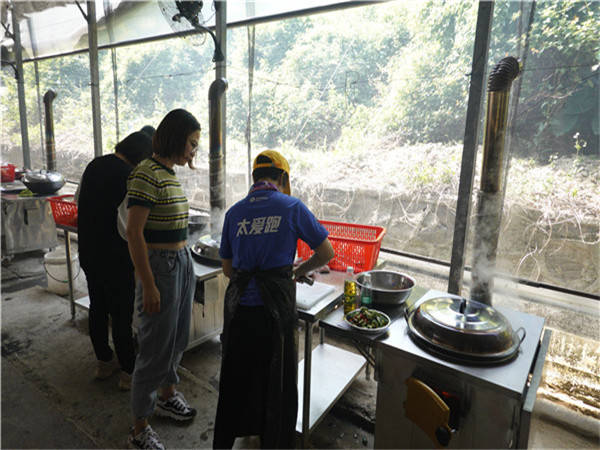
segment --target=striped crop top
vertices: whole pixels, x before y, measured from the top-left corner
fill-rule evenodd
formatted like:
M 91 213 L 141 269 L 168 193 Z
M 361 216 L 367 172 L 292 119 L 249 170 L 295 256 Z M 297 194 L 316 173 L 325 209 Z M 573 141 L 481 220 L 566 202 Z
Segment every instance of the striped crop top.
M 188 227 L 188 217 L 189 205 L 179 180 L 175 177 L 175 172 L 152 158 L 149 158 L 141 162 L 130 174 L 128 180 L 128 200 L 127 204 L 128 208 L 135 205 L 139 205 L 151 209 L 144 230 L 144 236 L 147 243 L 166 243 L 183 241 L 187 239 Z

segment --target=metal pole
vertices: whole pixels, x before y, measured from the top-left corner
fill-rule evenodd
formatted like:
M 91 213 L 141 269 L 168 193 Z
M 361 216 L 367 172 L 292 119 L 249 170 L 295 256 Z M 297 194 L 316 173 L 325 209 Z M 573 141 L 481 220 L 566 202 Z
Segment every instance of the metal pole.
M 23 161 L 23 166 L 28 169 L 31 169 L 31 161 L 28 134 L 26 105 L 24 85 L 24 77 L 22 51 L 19 20 L 20 14 L 20 6 L 18 1 L 12 1 L 12 14 L 13 34 L 16 64 L 16 72 L 20 121 Z
M 227 40 L 227 1 L 215 1 L 215 31 L 216 39 L 219 45 L 224 58 L 222 61 L 215 61 L 216 68 L 215 80 L 221 79 L 226 80 Z M 221 146 L 222 146 L 223 162 L 222 174 L 225 186 L 227 185 L 226 168 L 226 92 L 223 92 L 221 102 L 220 127 L 222 139 Z M 226 208 L 226 194 L 223 207 Z
M 96 16 L 95 1 L 89 0 L 86 2 L 87 8 L 88 38 L 90 67 L 91 94 L 92 108 L 93 133 L 94 141 L 94 152 L 95 156 L 102 156 L 102 150 L 101 114 L 100 104 L 99 83 L 98 54 L 97 31 Z
M 248 109 L 246 135 L 247 143 L 247 161 L 248 189 L 252 186 L 253 182 L 251 174 L 252 170 L 251 166 L 252 162 L 252 135 L 251 131 L 252 119 L 252 94 L 255 59 L 255 26 L 253 25 L 247 26 L 248 54 Z M 246 2 L 246 17 L 255 17 L 255 2 Z
M 115 120 L 116 142 L 120 141 L 119 119 L 118 96 L 118 85 L 117 60 L 116 47 L 111 47 L 111 56 L 113 80 L 114 107 L 115 111 Z M 104 6 L 104 15 L 106 27 L 109 37 L 109 43 L 114 43 L 115 39 L 113 23 L 113 12 L 112 5 L 109 0 L 104 0 L 103 4 Z
M 41 99 L 39 77 L 39 72 L 38 61 L 34 59 L 34 68 L 36 87 L 37 98 L 38 118 L 40 133 L 40 148 L 43 153 L 44 147 L 44 135 L 42 121 L 43 121 L 42 114 Z M 33 24 L 31 18 L 27 18 L 28 28 L 30 39 L 33 57 L 37 57 L 37 40 Z
M 461 166 L 454 232 L 448 288 L 449 293 L 460 295 L 462 287 L 465 261 L 465 251 L 469 228 L 469 221 L 471 209 L 471 200 L 479 135 L 481 111 L 484 97 L 483 93 L 489 46 L 489 40 L 492 24 L 494 5 L 493 1 L 479 1 L 470 84 Z

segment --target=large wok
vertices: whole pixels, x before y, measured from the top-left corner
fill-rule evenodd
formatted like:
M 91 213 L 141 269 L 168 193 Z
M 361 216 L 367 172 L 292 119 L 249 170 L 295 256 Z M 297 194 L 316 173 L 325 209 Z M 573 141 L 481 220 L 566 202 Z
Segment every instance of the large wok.
M 56 193 L 59 189 L 63 187 L 65 183 L 65 179 L 60 173 L 52 171 L 40 170 L 38 171 L 32 171 L 24 174 L 21 180 L 26 187 L 35 194 L 44 195 L 48 195 Z

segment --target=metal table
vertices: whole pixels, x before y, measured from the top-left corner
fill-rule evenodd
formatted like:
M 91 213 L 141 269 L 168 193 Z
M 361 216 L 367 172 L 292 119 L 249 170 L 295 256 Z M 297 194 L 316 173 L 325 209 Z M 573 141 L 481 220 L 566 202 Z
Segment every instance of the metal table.
M 296 431 L 301 434 L 303 447 L 307 449 L 309 436 L 311 432 L 348 388 L 365 364 L 364 358 L 355 354 L 324 343 L 324 333 L 320 328 L 320 343 L 312 350 L 312 334 L 315 324 L 341 305 L 345 273 L 339 272 L 332 272 L 328 274 L 317 274 L 315 279 L 320 282 L 334 286 L 335 290 L 307 310 L 298 309 L 299 319 L 305 322 L 304 352 L 304 360 L 299 363 L 298 372 L 298 394 L 302 401 L 301 405 L 298 409 Z M 310 382 L 313 378 L 319 380 L 319 384 L 313 389 Z
M 73 271 L 71 261 L 71 256 L 70 233 L 78 233 L 77 227 L 60 224 L 57 223 L 55 228 L 63 230 L 65 238 L 66 260 L 67 271 L 68 279 L 69 293 L 69 297 L 71 312 L 71 319 L 75 321 L 75 306 L 73 281 L 73 277 L 72 275 Z M 87 299 L 87 303 L 89 306 L 89 297 L 87 296 L 83 299 L 78 300 L 81 301 Z
M 226 286 L 226 282 L 221 265 L 211 265 L 200 262 L 193 256 L 193 263 L 196 280 L 196 287 L 192 309 L 192 315 L 190 323 L 190 333 L 188 345 L 185 350 L 193 348 L 222 333 L 224 319 L 223 314 L 224 297 Z
M 20 197 L 16 194 L 2 192 L 1 197 L 2 247 L 2 259 L 11 259 L 15 254 L 30 251 L 57 247 L 56 230 L 50 205 L 46 200 L 48 196 L 42 196 Z
M 320 321 L 320 327 L 328 333 L 351 341 L 355 347 L 367 361 L 366 376 L 368 380 L 370 377 L 370 369 L 375 367 L 375 352 L 374 348 L 376 343 L 388 338 L 389 334 L 389 329 L 381 333 L 376 334 L 370 333 L 365 333 L 352 328 L 344 320 L 343 308 L 339 308 Z M 406 302 L 401 305 L 388 305 L 390 306 L 379 305 L 372 307 L 385 313 L 390 317 L 391 325 L 398 320 L 404 320 L 404 314 L 407 304 L 410 304 L 423 296 L 428 290 L 418 286 L 415 286 Z

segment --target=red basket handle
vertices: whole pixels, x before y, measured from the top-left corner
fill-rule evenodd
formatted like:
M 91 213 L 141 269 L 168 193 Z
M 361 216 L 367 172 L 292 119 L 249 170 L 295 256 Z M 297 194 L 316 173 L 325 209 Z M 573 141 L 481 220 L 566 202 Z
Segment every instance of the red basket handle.
M 49 197 L 48 200 L 58 201 L 62 201 L 67 197 L 73 197 L 74 199 L 74 195 L 72 194 L 68 194 L 64 195 L 52 197 Z

